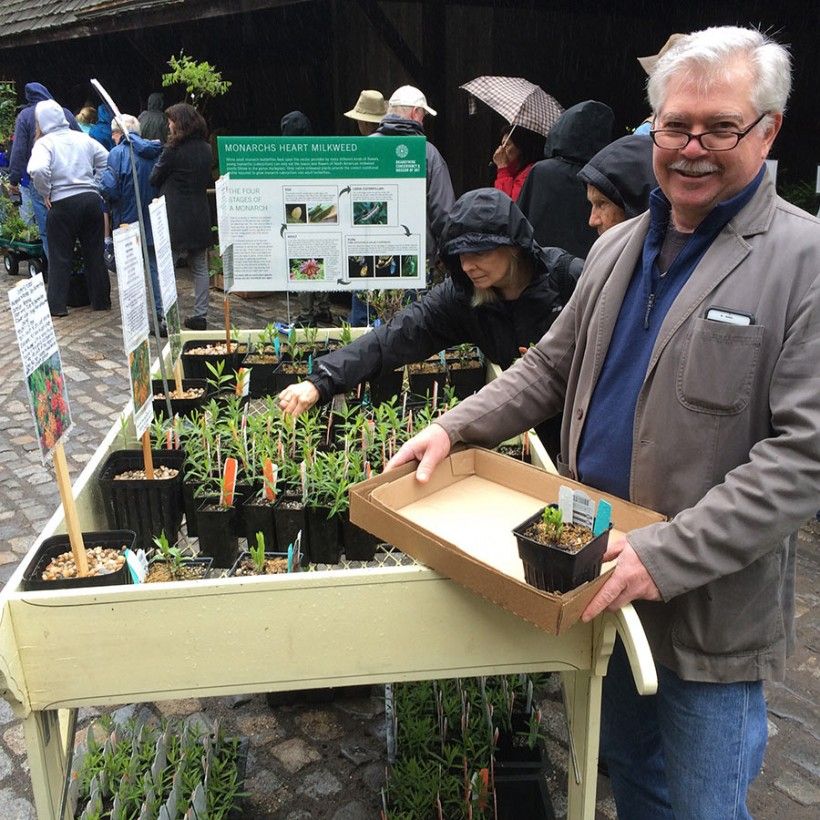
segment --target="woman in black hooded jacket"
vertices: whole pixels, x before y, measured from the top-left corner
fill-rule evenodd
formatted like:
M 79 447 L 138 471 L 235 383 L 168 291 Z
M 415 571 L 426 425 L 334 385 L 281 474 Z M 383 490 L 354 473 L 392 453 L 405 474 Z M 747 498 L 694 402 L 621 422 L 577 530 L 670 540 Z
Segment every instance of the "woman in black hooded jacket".
M 442 258 L 451 275 L 421 299 L 409 305 L 386 324 L 372 330 L 345 347 L 317 360 L 315 373 L 302 382 L 284 389 L 279 395 L 279 407 L 286 413 L 297 415 L 319 401 L 328 402 L 334 395 L 354 388 L 358 383 L 412 362 L 419 361 L 447 347 L 464 343 L 475 343 L 486 357 L 504 368 L 547 331 L 571 295 L 584 262 L 557 248 L 542 248 L 534 242 L 533 229 L 516 204 L 503 192 L 487 188 L 467 192 L 456 202 L 445 225 L 441 238 Z

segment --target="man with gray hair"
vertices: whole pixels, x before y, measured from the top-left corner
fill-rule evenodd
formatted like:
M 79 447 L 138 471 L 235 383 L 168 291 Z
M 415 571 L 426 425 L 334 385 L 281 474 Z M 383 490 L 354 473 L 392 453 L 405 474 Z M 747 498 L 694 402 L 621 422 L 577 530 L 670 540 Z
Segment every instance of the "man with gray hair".
M 787 50 L 756 30 L 722 26 L 684 36 L 660 58 L 647 84 L 653 115 L 654 169 L 660 188 L 652 193 L 648 212 L 611 228 L 594 244 L 573 297 L 544 338 L 507 372 L 403 446 L 390 467 L 418 458 L 417 478 L 423 482 L 456 442 L 493 445 L 563 410 L 561 473 L 604 491 L 664 513 L 669 521 L 610 537 L 606 560 L 617 559 L 616 567 L 583 614 L 584 621 L 633 601 L 645 627 L 659 673 L 657 695 L 637 696 L 623 645 L 617 642 L 603 686 L 601 752 L 609 768 L 619 816 L 634 818 L 748 818 L 746 791 L 761 769 L 768 731 L 762 681 L 782 679 L 793 639 L 796 531 L 816 510 L 820 468 L 820 221 L 778 197 L 764 161 L 780 128 L 790 88 L 791 67 Z
M 454 192 L 447 164 L 436 147 L 428 140 L 426 144 L 427 182 L 427 252 L 428 266 L 435 261 L 438 242 L 446 219 L 455 202 Z M 387 114 L 381 121 L 375 133 L 382 136 L 424 136 L 424 120 L 427 115 L 435 117 L 437 112 L 427 104 L 426 96 L 417 88 L 407 85 L 395 90 L 389 100 Z
M 158 272 L 148 206 L 157 195 L 157 191 L 150 182 L 150 174 L 162 150 L 162 145 L 159 140 L 145 140 L 140 135 L 141 127 L 137 117 L 123 113 L 120 118 L 112 119 L 112 136 L 115 146 L 109 153 L 107 165 L 102 177 L 101 190 L 110 207 L 112 227 L 116 228 L 121 225 L 138 221 L 137 202 L 132 171 L 131 154 L 128 144 L 124 140 L 123 128 L 128 130 L 132 145 L 140 196 L 140 201 L 149 255 L 148 263 L 152 282 L 155 309 L 158 318 L 161 337 L 166 335 L 158 276 Z

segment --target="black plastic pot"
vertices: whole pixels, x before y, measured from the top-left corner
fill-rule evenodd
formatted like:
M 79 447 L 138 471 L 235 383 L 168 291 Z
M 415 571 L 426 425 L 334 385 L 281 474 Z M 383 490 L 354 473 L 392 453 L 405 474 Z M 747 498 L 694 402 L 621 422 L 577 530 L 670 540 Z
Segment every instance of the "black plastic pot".
M 181 524 L 183 512 L 182 484 L 185 455 L 182 450 L 167 450 L 151 451 L 154 467 L 164 466 L 178 470 L 176 477 L 168 479 L 132 479 L 118 480 L 113 477 L 126 471 L 144 469 L 143 452 L 136 450 L 114 451 L 107 459 L 100 472 L 99 481 L 108 524 L 113 529 L 127 529 L 135 531 L 137 536 L 136 546 L 147 550 L 153 547 L 153 537 L 158 536 L 164 531 L 170 542 L 175 541 Z
M 307 506 L 305 510 L 305 519 L 308 536 L 308 548 L 303 550 L 307 558 L 311 563 L 338 564 L 341 552 L 341 546 L 339 534 L 340 529 L 338 516 L 329 517 L 330 508 L 318 506 L 314 507 Z
M 246 550 L 241 552 L 228 573 L 228 576 L 235 577 L 237 572 L 243 561 L 251 559 L 251 552 Z M 287 559 L 287 553 L 285 552 L 265 551 L 265 559 L 282 558 Z M 295 572 L 298 568 L 298 562 L 296 567 L 293 568 Z
M 345 558 L 349 561 L 372 561 L 379 543 L 379 539 L 349 521 L 349 517 L 346 513 L 341 520 L 341 528 L 342 542 Z
M 542 516 L 543 508 L 513 529 L 518 545 L 518 551 L 523 563 L 527 583 L 547 592 L 566 592 L 598 577 L 608 538 L 607 530 L 594 538 L 576 553 L 571 553 L 554 546 L 541 544 L 524 535 L 525 531 Z
M 211 375 L 206 363 L 212 363 L 215 367 L 220 360 L 225 360 L 224 374 L 229 375 L 238 370 L 247 352 L 247 345 L 243 344 L 237 345 L 232 343 L 232 352 L 228 354 L 194 354 L 189 351 L 212 344 L 225 344 L 225 336 L 215 338 L 189 340 L 183 344 L 181 356 L 185 377 L 193 379 L 208 379 Z
M 200 553 L 213 558 L 213 566 L 217 568 L 230 568 L 236 559 L 238 551 L 238 541 L 234 528 L 234 522 L 236 511 L 233 507 L 218 507 L 213 500 L 207 500 L 198 508 L 197 515 L 199 534 L 199 543 Z
M 205 571 L 199 580 L 203 580 L 209 577 L 211 568 L 213 564 L 213 559 L 209 556 L 195 557 L 185 558 L 183 563 L 187 566 L 191 566 L 191 565 L 204 567 Z M 157 557 L 152 559 L 149 565 L 167 563 L 163 557 Z
M 399 397 L 402 391 L 403 375 L 403 369 L 398 369 L 380 374 L 369 381 L 369 392 L 371 404 L 375 405 L 388 401 L 395 396 Z
M 279 359 L 273 354 L 267 354 L 249 353 L 243 363 L 243 367 L 251 369 L 250 392 L 250 398 L 260 398 L 276 394 L 275 383 L 275 375 L 280 363 Z
M 190 398 L 171 399 L 171 407 L 174 415 L 189 417 L 197 410 L 204 406 L 208 401 L 209 393 L 207 381 L 203 379 L 182 379 L 182 386 L 184 390 L 202 388 L 204 391 L 200 397 Z M 152 391 L 154 396 L 153 405 L 154 417 L 161 415 L 167 417 L 167 408 L 165 399 L 157 399 L 156 396 L 164 394 L 162 380 L 152 380 Z M 168 383 L 169 391 L 173 392 L 175 388 L 175 382 L 172 378 Z
M 288 386 L 302 381 L 307 377 L 308 373 L 307 360 L 305 359 L 294 363 L 289 354 L 283 354 L 279 366 L 273 374 L 273 393 L 276 394 Z M 292 369 L 296 372 L 285 372 L 285 367 Z
M 461 400 L 470 396 L 481 389 L 485 384 L 485 367 L 479 359 L 469 360 L 469 367 L 460 367 L 458 363 L 451 365 L 448 372 L 449 382 L 453 389 L 457 398 Z
M 495 787 L 497 811 L 496 820 L 550 820 L 554 820 L 555 815 L 546 786 L 545 776 L 541 773 L 516 776 L 503 776 L 496 772 Z
M 242 511 L 242 518 L 245 536 L 249 547 L 256 547 L 256 534 L 262 531 L 266 549 L 274 550 L 278 549 L 274 519 L 275 502 L 260 501 L 257 497 L 243 502 Z
M 528 742 L 529 722 L 529 717 L 524 711 L 513 711 L 511 718 L 511 730 L 501 732 L 494 752 L 496 772 L 505 772 L 509 774 L 529 773 L 546 770 L 547 760 L 543 743 L 540 738 L 531 749 Z
M 197 537 L 198 533 L 197 520 L 197 511 L 202 502 L 202 498 L 197 498 L 195 494 L 197 490 L 205 482 L 184 480 L 182 486 L 183 506 L 185 515 L 186 531 L 188 537 Z
M 286 550 L 289 545 L 295 543 L 298 534 L 302 531 L 301 552 L 306 555 L 308 543 L 308 535 L 305 523 L 305 511 L 300 498 L 290 495 L 283 495 L 279 500 L 274 509 L 275 540 L 278 548 Z
M 42 573 L 53 559 L 63 553 L 71 550 L 68 534 L 61 534 L 45 539 L 25 569 L 21 581 L 21 590 L 26 591 L 68 589 L 131 584 L 131 576 L 126 563 L 120 570 L 110 574 L 48 581 L 42 579 Z M 82 532 L 84 545 L 87 550 L 98 546 L 117 549 L 124 548 L 134 549 L 136 534 L 130 530 L 110 530 L 112 531 Z
M 422 396 L 432 396 L 435 384 L 438 383 L 438 389 L 437 394 L 439 398 L 443 398 L 443 392 L 447 379 L 447 372 L 445 368 L 432 372 L 424 372 L 414 373 L 412 364 L 408 370 L 409 387 L 411 394 Z

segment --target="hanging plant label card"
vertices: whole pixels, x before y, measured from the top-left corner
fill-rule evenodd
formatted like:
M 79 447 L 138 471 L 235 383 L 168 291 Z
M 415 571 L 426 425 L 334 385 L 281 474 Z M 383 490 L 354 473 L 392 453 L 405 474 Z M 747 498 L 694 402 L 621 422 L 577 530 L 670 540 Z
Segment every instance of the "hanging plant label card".
M 177 289 L 168 222 L 165 197 L 163 196 L 152 201 L 149 205 L 149 213 L 159 280 L 161 301 L 171 346 L 172 364 L 177 361 L 181 352 L 180 324 Z
M 29 401 L 42 458 L 44 463 L 48 460 L 56 444 L 62 440 L 71 429 L 72 425 L 65 380 L 58 346 L 48 305 L 42 273 L 23 281 L 8 292 L 18 345 L 20 350 Z
M 128 359 L 136 436 L 140 438 L 149 428 L 153 417 L 153 409 L 150 373 L 150 352 L 148 339 L 149 329 L 144 266 L 138 222 L 113 230 L 114 249 L 117 268 L 117 277 L 122 318 L 122 326 L 124 349 Z
M 590 496 L 580 490 L 573 491 L 573 513 L 571 523 L 587 527 L 591 530 L 593 526 L 595 511 L 595 505 Z

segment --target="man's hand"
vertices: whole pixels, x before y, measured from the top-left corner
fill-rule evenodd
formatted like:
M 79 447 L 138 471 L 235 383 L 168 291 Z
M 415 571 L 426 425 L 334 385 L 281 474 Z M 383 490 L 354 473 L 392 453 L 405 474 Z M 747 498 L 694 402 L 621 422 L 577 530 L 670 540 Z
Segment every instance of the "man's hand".
M 286 414 L 293 416 L 297 416 L 311 407 L 319 400 L 319 393 L 317 388 L 309 381 L 304 381 L 287 387 L 279 393 L 278 400 L 279 408 Z
M 44 203 L 47 209 L 51 209 L 52 205 L 50 198 L 50 197 L 45 196 L 47 197 L 43 197 Z
M 405 463 L 415 460 L 420 462 L 415 474 L 418 481 L 424 483 L 428 481 L 435 467 L 449 455 L 451 446 L 449 436 L 442 427 L 434 423 L 430 425 L 403 445 L 388 463 L 385 468 L 385 473 Z
M 624 605 L 635 600 L 661 600 L 661 595 L 653 580 L 625 536 L 621 535 L 610 543 L 602 560 L 609 561 L 617 557 L 618 561 L 614 571 L 607 581 L 583 612 L 581 621 L 588 622 L 605 610 L 615 611 Z

